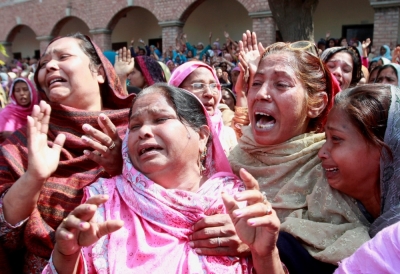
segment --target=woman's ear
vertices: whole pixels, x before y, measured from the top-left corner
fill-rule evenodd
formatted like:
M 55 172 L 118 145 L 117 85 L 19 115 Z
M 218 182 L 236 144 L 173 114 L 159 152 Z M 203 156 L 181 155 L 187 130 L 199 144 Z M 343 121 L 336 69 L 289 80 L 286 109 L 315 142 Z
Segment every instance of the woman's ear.
M 101 65 L 100 65 L 97 71 L 97 80 L 99 84 L 103 84 L 104 83 L 106 78 L 106 74 L 103 66 Z
M 199 151 L 201 154 L 204 150 L 207 144 L 210 134 L 210 130 L 208 126 L 206 125 L 204 125 L 200 127 L 199 134 Z
M 318 117 L 323 111 L 327 105 L 328 101 L 328 97 L 326 92 L 320 92 L 314 95 L 316 98 L 315 103 L 314 103 L 308 107 L 307 116 L 312 119 Z

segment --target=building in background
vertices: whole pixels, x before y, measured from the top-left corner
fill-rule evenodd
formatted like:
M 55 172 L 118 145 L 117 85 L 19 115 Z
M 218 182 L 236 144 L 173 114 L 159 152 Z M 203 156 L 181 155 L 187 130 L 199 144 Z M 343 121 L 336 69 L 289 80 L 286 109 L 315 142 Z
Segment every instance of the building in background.
M 265 45 L 275 42 L 279 35 L 266 0 L 0 0 L 0 43 L 5 46 L 10 58 L 39 56 L 52 38 L 79 31 L 92 37 L 97 44 L 104 50 L 116 49 L 122 46 L 129 46 L 131 39 L 135 38 L 136 46 L 140 37 L 148 44 L 159 44 L 162 48 L 175 47 L 175 40 L 178 33 L 183 32 L 187 34 L 189 42 L 208 44 L 209 31 L 213 33 L 212 43 L 217 37 L 222 44 L 225 40 L 224 31 L 227 31 L 234 40 L 239 40 L 243 32 L 248 29 L 256 32 L 259 40 Z M 380 46 L 385 44 L 393 48 L 399 43 L 400 0 L 320 0 L 314 15 L 314 35 L 316 42 L 329 31 L 334 38 L 346 37 L 348 41 L 354 39 L 362 40 L 368 37 L 372 38 L 375 49 L 379 50 Z M 8 61 L 5 56 L 0 56 L 1 60 Z

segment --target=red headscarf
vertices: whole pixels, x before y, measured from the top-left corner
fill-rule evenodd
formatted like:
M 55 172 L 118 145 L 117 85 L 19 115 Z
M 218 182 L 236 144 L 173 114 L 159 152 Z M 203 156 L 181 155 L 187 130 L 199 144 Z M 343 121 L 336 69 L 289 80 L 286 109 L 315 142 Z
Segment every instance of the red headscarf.
M 49 258 L 54 245 L 54 236 L 55 230 L 61 222 L 74 208 L 80 204 L 83 196 L 83 188 L 99 178 L 109 176 L 103 168 L 83 154 L 83 150 L 93 150 L 81 140 L 81 136 L 85 134 L 82 127 L 85 123 L 99 129 L 97 120 L 100 113 L 105 113 L 115 125 L 122 138 L 128 125 L 128 116 L 133 96 L 124 97 L 121 84 L 111 64 L 96 45 L 87 36 L 86 38 L 94 47 L 106 74 L 106 82 L 100 86 L 104 110 L 100 112 L 90 112 L 59 104 L 49 102 L 45 94 L 41 92 L 42 98 L 50 104 L 52 109 L 48 133 L 48 142 L 51 147 L 56 136 L 62 133 L 66 135 L 66 140 L 61 152 L 59 165 L 57 169 L 47 180 L 41 190 L 36 207 L 28 219 L 23 229 L 16 235 L 16 230 L 2 235 L 3 246 L 14 250 L 23 246 L 26 250 L 25 257 L 19 261 L 19 265 L 24 265 L 25 273 L 40 273 Z M 9 189 L 27 170 L 28 163 L 27 136 L 26 127 L 23 127 L 5 141 L 0 148 L 0 195 Z M 35 73 L 35 81 L 38 85 L 37 77 L 39 69 Z M 0 217 L 3 210 L 0 206 Z

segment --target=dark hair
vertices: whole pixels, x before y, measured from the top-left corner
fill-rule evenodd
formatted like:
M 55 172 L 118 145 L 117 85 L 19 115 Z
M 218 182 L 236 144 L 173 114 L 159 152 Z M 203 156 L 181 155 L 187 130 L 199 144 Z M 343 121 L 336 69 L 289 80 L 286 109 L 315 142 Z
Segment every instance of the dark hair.
M 326 120 L 326 117 L 329 111 L 328 106 L 332 105 L 333 95 L 332 76 L 325 64 L 321 62 L 320 58 L 309 52 L 304 50 L 291 47 L 291 43 L 278 42 L 267 47 L 262 57 L 263 60 L 267 55 L 278 54 L 282 54 L 283 52 L 287 52 L 293 56 L 292 63 L 296 72 L 297 76 L 301 81 L 307 92 L 307 102 L 308 106 L 317 105 L 321 103 L 321 99 L 316 95 L 320 92 L 327 92 L 328 101 L 327 105 L 318 117 L 310 119 L 307 129 L 309 132 L 314 131 L 319 132 L 323 132 L 323 124 Z
M 224 90 L 228 91 L 228 92 L 232 98 L 234 102 L 234 105 L 236 105 L 236 97 L 234 93 L 233 94 L 232 90 L 227 87 L 223 86 L 221 86 L 221 91 Z
M 330 39 L 326 41 L 326 48 L 328 48 L 332 46 L 329 46 L 330 42 L 333 41 L 334 45 L 332 47 L 336 47 L 338 44 L 336 39 L 334 38 L 330 38 Z
M 81 49 L 88 57 L 90 61 L 90 67 L 91 71 L 92 71 L 96 70 L 98 66 L 102 65 L 101 59 L 100 58 L 97 53 L 95 48 L 88 38 L 88 37 L 84 35 L 81 33 L 77 32 L 77 33 L 67 35 L 62 37 L 58 37 L 52 40 L 49 44 L 49 45 L 53 43 L 55 41 L 59 39 L 67 37 L 74 38 L 78 40 L 79 40 L 79 45 Z M 38 71 L 42 66 L 39 60 Z
M 102 65 L 101 59 L 100 58 L 97 53 L 95 48 L 88 38 L 84 35 L 78 32 L 78 33 L 71 34 L 64 37 L 69 37 L 74 38 L 80 40 L 79 45 L 82 51 L 89 57 L 90 61 L 91 69 L 97 69 L 98 66 Z
M 368 83 L 371 78 L 371 76 L 376 70 L 377 72 L 377 74 L 375 80 L 374 78 L 374 82 L 375 82 L 378 75 L 379 75 L 379 71 L 382 66 L 379 66 L 379 65 L 375 67 L 370 71 L 369 76 Z
M 12 82 L 12 83 L 14 86 L 13 87 L 15 88 L 15 84 L 19 83 L 23 83 L 27 84 L 27 82 L 21 79 L 18 79 Z M 29 85 L 28 86 L 29 88 Z
M 371 69 L 372 65 L 378 62 L 378 60 L 372 60 L 369 62 L 368 69 L 371 74 L 372 70 Z
M 395 73 L 397 78 L 399 78 L 399 76 L 396 68 L 394 68 L 396 67 L 391 64 L 393 63 L 388 63 L 390 64 L 383 65 L 379 67 L 379 72 L 378 70 L 377 79 L 378 77 L 382 70 L 383 70 L 390 67 L 394 72 Z
M 324 54 L 320 57 L 322 57 L 324 63 L 327 63 L 336 53 L 343 52 L 348 53 L 352 58 L 353 64 L 352 79 L 350 85 L 350 87 L 354 87 L 360 80 L 363 77 L 361 68 L 362 66 L 360 54 L 357 48 L 353 46 L 348 46 L 346 47 L 338 47 L 334 50 L 329 52 L 330 51 L 326 52 L 329 54 L 324 55 Z
M 89 67 L 90 71 L 97 72 L 98 68 L 102 65 L 101 59 L 97 52 L 95 47 L 87 36 L 81 33 L 77 32 L 77 33 L 67 35 L 62 37 L 58 37 L 52 40 L 49 45 L 55 41 L 62 38 L 74 38 L 78 40 L 78 44 L 87 57 L 88 56 L 90 62 Z M 105 83 L 99 85 L 101 98 L 106 98 L 108 91 L 108 80 L 106 76 Z M 41 90 L 41 88 L 38 84 L 39 83 L 37 77 L 38 77 L 38 73 L 42 66 L 42 65 L 39 59 L 39 64 L 34 76 L 36 85 L 37 83 L 37 89 Z
M 363 135 L 367 142 L 374 146 L 378 146 L 382 150 L 384 147 L 392 158 L 392 154 L 390 149 L 384 142 L 384 138 L 387 125 L 388 115 L 391 102 L 391 94 L 390 85 L 374 84 L 365 84 L 367 85 L 358 86 L 354 88 L 348 89 L 337 94 L 334 101 L 334 108 L 338 108 L 345 112 L 352 123 L 362 135 Z
M 203 125 L 208 125 L 207 121 L 207 117 L 204 109 L 201 103 L 195 96 L 188 92 L 180 88 L 169 85 L 165 83 L 157 83 L 153 85 L 142 90 L 136 97 L 133 101 L 132 105 L 130 109 L 128 119 L 130 119 L 132 112 L 133 107 L 136 101 L 141 97 L 147 94 L 152 93 L 160 93 L 164 95 L 167 100 L 172 106 L 176 113 L 179 120 L 184 124 L 192 128 L 198 132 Z M 210 133 L 209 142 L 211 139 L 211 135 Z

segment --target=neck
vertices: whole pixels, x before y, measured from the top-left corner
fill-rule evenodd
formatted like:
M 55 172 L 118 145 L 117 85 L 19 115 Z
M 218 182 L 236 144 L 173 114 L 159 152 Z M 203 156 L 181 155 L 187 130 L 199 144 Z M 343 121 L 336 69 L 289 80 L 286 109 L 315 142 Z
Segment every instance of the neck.
M 363 205 L 367 211 L 371 214 L 372 217 L 376 218 L 380 216 L 381 207 L 380 198 L 380 190 L 376 191 L 375 191 L 366 197 L 362 199 L 359 199 L 359 200 Z
M 178 189 L 193 192 L 197 192 L 201 184 L 208 179 L 200 175 L 199 169 L 197 166 L 189 170 L 183 170 L 173 171 L 169 170 L 168 174 L 151 174 L 147 176 L 149 178 L 166 189 Z

